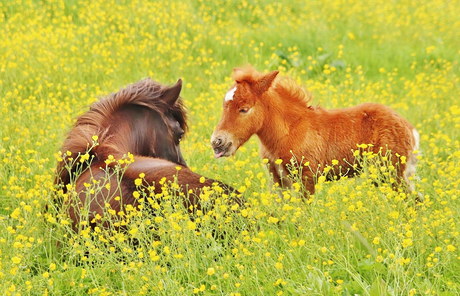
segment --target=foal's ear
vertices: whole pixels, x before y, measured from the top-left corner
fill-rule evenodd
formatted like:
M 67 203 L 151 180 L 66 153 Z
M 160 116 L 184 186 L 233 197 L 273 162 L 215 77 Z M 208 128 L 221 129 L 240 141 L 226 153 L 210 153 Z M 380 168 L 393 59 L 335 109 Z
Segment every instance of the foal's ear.
M 278 75 L 279 71 L 275 70 L 265 75 L 258 80 L 257 83 L 258 90 L 261 94 L 268 90 L 272 84 L 277 75 Z
M 233 75 L 234 77 L 238 77 L 242 75 L 244 71 L 242 70 L 244 69 L 238 68 L 234 68 L 233 71 Z M 236 81 L 238 82 L 241 82 L 241 78 L 240 80 L 239 78 L 240 81 Z
M 163 96 L 163 99 L 168 105 L 173 106 L 176 102 L 179 97 L 182 87 L 182 81 L 180 78 L 176 83 L 176 84 L 165 90 L 162 96 Z

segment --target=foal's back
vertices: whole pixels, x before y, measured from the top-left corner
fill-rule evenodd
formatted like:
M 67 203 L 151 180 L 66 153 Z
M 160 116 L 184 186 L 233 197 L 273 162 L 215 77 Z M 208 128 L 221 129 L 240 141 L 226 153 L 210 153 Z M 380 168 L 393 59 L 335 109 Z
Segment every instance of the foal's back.
M 337 146 L 341 149 L 346 149 L 350 154 L 352 149 L 357 150 L 357 144 L 374 144 L 373 151 L 378 152 L 380 148 L 389 149 L 394 153 L 401 155 L 408 155 L 412 153 L 416 140 L 413 135 L 414 127 L 407 120 L 390 108 L 382 104 L 370 103 L 365 103 L 356 106 L 342 109 L 322 110 L 317 110 L 318 115 L 314 116 L 315 124 L 319 133 L 324 132 L 327 136 L 325 137 L 330 144 L 331 149 Z M 309 117 L 304 120 L 310 120 Z

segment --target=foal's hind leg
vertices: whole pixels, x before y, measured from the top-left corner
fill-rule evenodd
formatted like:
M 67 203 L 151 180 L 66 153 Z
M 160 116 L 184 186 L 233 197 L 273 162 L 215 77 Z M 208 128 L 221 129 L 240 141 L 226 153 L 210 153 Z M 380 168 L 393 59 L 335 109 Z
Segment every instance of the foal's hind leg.
M 419 133 L 414 129 L 413 128 L 412 133 L 415 141 L 412 153 L 410 153 L 407 160 L 405 169 L 403 173 L 403 177 L 405 182 L 406 182 L 408 190 L 408 192 L 414 192 L 415 190 L 415 185 L 411 177 L 415 174 L 418 154 L 420 139 Z M 416 201 L 419 202 L 423 202 L 424 198 L 422 194 L 418 192 L 417 194 Z
M 412 155 L 408 157 L 410 158 L 409 159 L 406 164 L 406 167 L 403 173 L 403 177 L 408 186 L 408 190 L 412 192 L 413 191 L 415 191 L 415 185 L 411 177 L 415 174 L 416 168 L 417 159 L 416 156 Z

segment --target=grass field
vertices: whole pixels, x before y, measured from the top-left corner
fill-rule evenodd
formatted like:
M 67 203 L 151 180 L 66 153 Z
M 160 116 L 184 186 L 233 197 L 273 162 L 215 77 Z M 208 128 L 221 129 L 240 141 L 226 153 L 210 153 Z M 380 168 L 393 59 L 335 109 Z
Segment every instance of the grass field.
M 373 295 L 460 295 L 460 1 L 390 1 L 283 1 L 261 0 L 228 1 L 218 0 L 165 1 L 1 0 L 0 8 L 0 294 L 8 295 Z M 204 215 L 194 224 L 185 211 L 164 205 L 162 217 L 142 216 L 133 209 L 126 233 L 68 232 L 68 223 L 55 212 L 45 212 L 45 205 L 52 205 L 54 171 L 57 153 L 76 116 L 83 113 L 97 98 L 148 76 L 166 85 L 183 78 L 182 96 L 189 110 L 190 129 L 182 145 L 184 157 L 191 168 L 200 174 L 226 182 L 243 192 L 248 202 L 246 209 L 223 218 L 218 209 L 215 216 Z M 380 102 L 393 108 L 414 124 L 421 136 L 421 152 L 415 188 L 426 197 L 422 204 L 415 206 L 412 195 L 408 199 L 386 186 L 374 187 L 371 168 L 358 178 L 319 184 L 316 195 L 306 202 L 294 189 L 277 195 L 271 186 L 258 153 L 258 140 L 255 136 L 231 158 L 214 160 L 209 140 L 221 114 L 223 96 L 230 86 L 232 68 L 251 64 L 261 71 L 280 70 L 282 75 L 291 77 L 313 94 L 313 102 L 327 108 L 347 107 L 363 102 Z M 213 229 L 221 227 L 222 236 L 212 236 Z M 129 242 L 133 236 L 142 243 L 133 247 Z

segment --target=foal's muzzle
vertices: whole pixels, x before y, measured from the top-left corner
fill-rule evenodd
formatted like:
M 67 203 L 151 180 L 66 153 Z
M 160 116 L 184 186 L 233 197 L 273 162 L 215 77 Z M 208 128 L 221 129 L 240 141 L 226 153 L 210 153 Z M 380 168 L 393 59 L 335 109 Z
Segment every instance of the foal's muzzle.
M 230 140 L 228 135 L 224 134 L 225 135 L 216 135 L 214 133 L 211 139 L 211 144 L 214 151 L 214 154 L 215 158 L 219 158 L 223 156 L 228 156 L 232 154 L 233 152 L 231 148 L 233 147 L 233 141 Z

